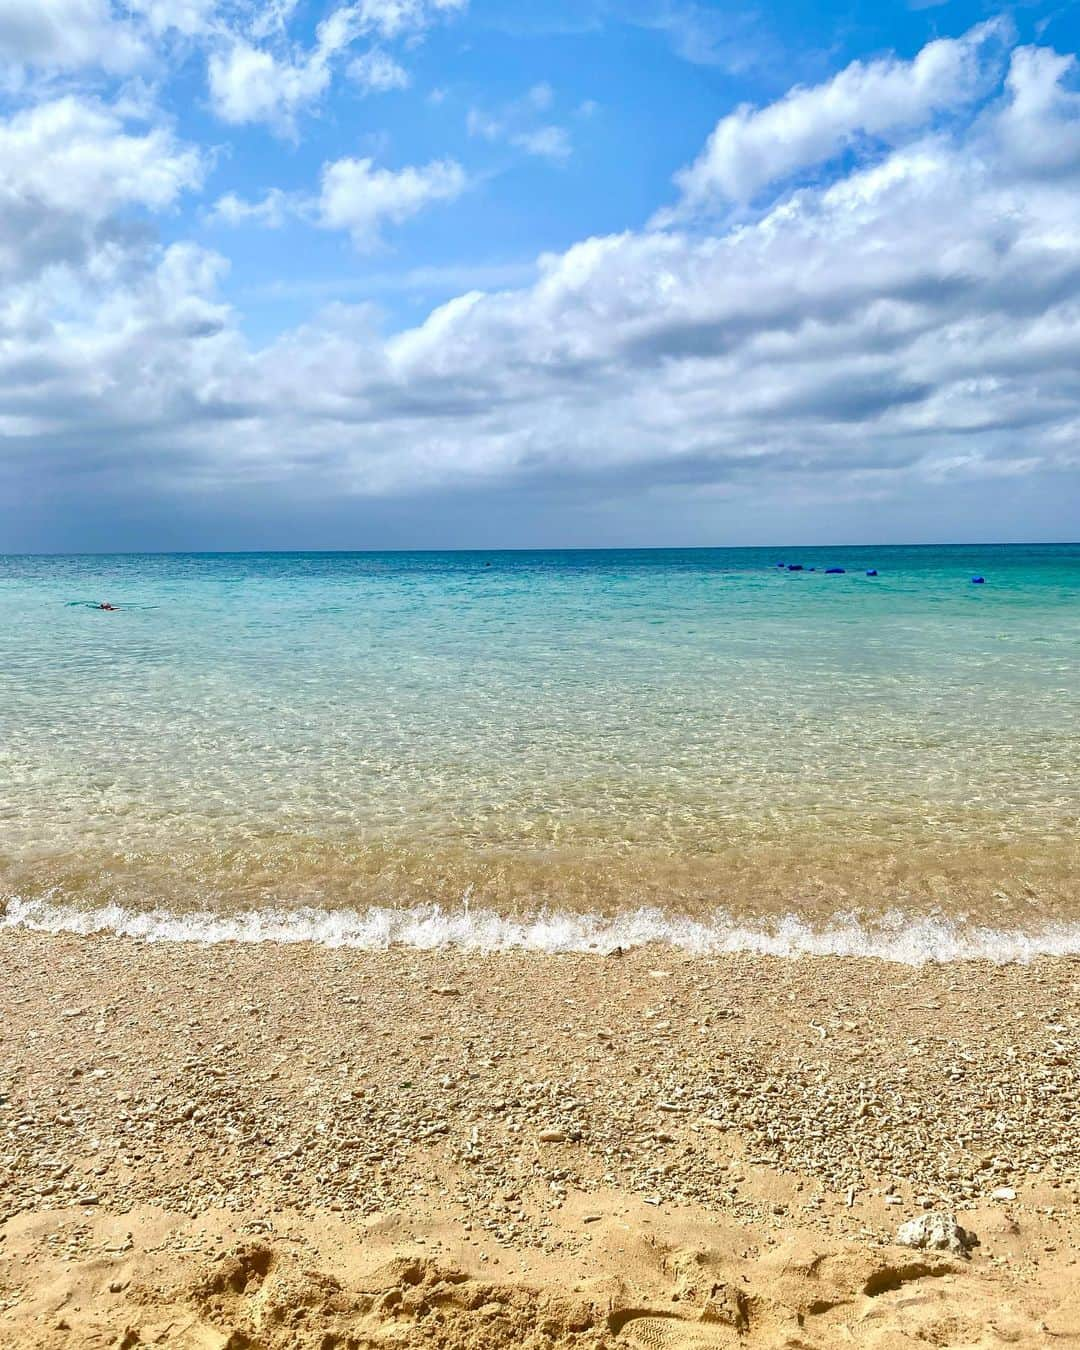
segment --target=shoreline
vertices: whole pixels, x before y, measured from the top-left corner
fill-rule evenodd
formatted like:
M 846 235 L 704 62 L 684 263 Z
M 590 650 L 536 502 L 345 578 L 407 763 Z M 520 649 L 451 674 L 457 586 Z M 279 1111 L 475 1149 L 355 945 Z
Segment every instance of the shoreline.
M 607 955 L 222 944 L 214 946 L 42 933 L 0 930 L 4 1023 L 0 1052 L 0 1344 L 40 1347 L 155 1343 L 210 1350 L 348 1345 L 811 1345 L 998 1344 L 991 1323 L 1020 1345 L 1080 1334 L 1076 1283 L 1080 1212 L 1080 960 L 1042 957 L 1025 966 L 982 963 L 904 966 L 855 957 L 695 956 L 660 946 Z M 981 1239 L 970 1261 L 892 1246 L 901 1222 L 941 1210 Z M 950 1317 L 960 1330 L 933 1341 Z
M 873 916 L 842 910 L 816 924 L 793 912 L 741 917 L 720 906 L 704 917 L 643 906 L 613 916 L 555 908 L 507 912 L 465 904 L 370 905 L 364 908 L 261 907 L 232 911 L 133 909 L 115 903 L 90 907 L 12 897 L 0 901 L 0 931 L 126 939 L 203 946 L 264 944 L 372 952 L 395 950 L 444 951 L 476 956 L 510 954 L 606 956 L 641 950 L 671 951 L 675 959 L 713 959 L 742 955 L 787 959 L 818 958 L 865 959 L 903 966 L 973 962 L 1027 965 L 1043 959 L 1080 958 L 1080 922 L 1049 918 L 1022 929 L 929 913 L 892 909 Z

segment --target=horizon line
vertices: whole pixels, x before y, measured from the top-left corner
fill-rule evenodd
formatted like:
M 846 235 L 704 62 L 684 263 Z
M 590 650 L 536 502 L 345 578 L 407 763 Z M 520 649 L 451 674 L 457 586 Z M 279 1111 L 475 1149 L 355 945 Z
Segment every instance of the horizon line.
M 829 549 L 898 548 L 912 549 L 967 548 L 1079 547 L 1080 540 L 1001 540 L 961 541 L 940 540 L 931 542 L 762 544 L 752 545 L 617 545 L 444 547 L 296 548 L 188 549 L 36 550 L 0 551 L 0 558 L 51 557 L 224 556 L 334 556 L 400 554 L 588 553 L 757 551 L 782 549 L 817 550 Z

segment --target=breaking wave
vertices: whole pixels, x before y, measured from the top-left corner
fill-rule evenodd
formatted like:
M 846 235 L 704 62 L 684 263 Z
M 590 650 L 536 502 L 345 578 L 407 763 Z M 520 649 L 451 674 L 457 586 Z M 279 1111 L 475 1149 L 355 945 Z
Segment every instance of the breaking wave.
M 608 953 L 650 945 L 663 945 L 697 955 L 749 953 L 783 957 L 826 956 L 869 957 L 908 965 L 975 960 L 999 963 L 1029 962 L 1040 957 L 1080 955 L 1080 923 L 1048 923 L 1028 931 L 996 929 L 938 917 L 914 917 L 895 910 L 870 923 L 851 914 L 840 914 L 825 925 L 813 926 L 794 915 L 752 922 L 739 921 L 719 910 L 704 922 L 649 908 L 608 917 L 560 911 L 507 917 L 490 910 L 428 906 L 325 910 L 314 907 L 286 910 L 264 909 L 228 914 L 205 912 L 182 914 L 160 909 L 142 912 L 112 904 L 87 909 L 52 901 L 9 898 L 0 910 L 0 929 L 81 934 L 111 934 L 150 942 L 319 944 L 328 947 L 380 950 L 398 946 L 427 950 L 449 947 L 471 952 Z

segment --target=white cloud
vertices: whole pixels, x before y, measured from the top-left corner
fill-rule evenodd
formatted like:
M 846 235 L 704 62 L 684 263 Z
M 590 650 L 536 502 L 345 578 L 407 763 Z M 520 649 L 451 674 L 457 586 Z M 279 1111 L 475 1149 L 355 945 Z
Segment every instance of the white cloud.
M 46 70 L 69 70 L 95 65 L 115 74 L 129 71 L 146 57 L 146 48 L 134 28 L 115 17 L 110 0 L 0 0 L 0 59 L 17 66 L 28 66 Z
M 527 132 L 515 134 L 511 142 L 531 155 L 556 161 L 564 161 L 572 155 L 572 144 L 568 133 L 565 128 L 557 125 L 546 125 Z
M 214 27 L 219 0 L 0 0 L 0 64 L 16 71 L 32 70 L 50 73 L 96 69 L 111 75 L 123 75 L 151 64 L 163 54 L 156 44 L 175 35 L 190 38 L 209 35 Z
M 450 14 L 463 11 L 467 6 L 467 0 L 361 0 L 355 7 L 364 27 L 376 30 L 385 38 L 394 38 L 404 32 L 424 29 L 440 14 Z
M 323 164 L 318 196 L 272 188 L 259 200 L 248 200 L 230 191 L 217 200 L 207 217 L 211 224 L 279 228 L 291 217 L 302 219 L 323 229 L 348 231 L 359 251 L 371 251 L 382 245 L 385 226 L 403 223 L 436 203 L 453 201 L 464 192 L 469 182 L 463 168 L 453 160 L 437 160 L 421 166 L 408 166 L 397 171 L 376 166 L 373 158 L 345 158 Z
M 204 378 L 194 350 L 212 335 L 224 332 L 226 310 L 210 296 L 224 262 L 187 242 L 161 249 L 146 215 L 173 208 L 185 192 L 200 187 L 206 164 L 199 152 L 178 142 L 170 128 L 134 119 L 122 106 L 69 95 L 20 111 L 0 121 L 0 367 L 0 428 L 19 445 L 35 444 L 47 455 L 54 435 L 65 437 L 76 424 L 91 438 L 106 424 L 122 439 L 136 426 L 166 425 L 192 403 L 191 381 Z
M 464 8 L 457 0 L 359 0 L 332 10 L 317 26 L 315 45 L 304 51 L 280 39 L 276 46 L 262 45 L 254 31 L 249 37 L 233 32 L 227 43 L 211 54 L 208 65 L 208 80 L 212 105 L 222 120 L 235 124 L 263 122 L 287 134 L 294 132 L 296 115 L 319 102 L 331 86 L 337 64 L 360 38 L 373 35 L 385 40 L 421 35 L 439 16 Z M 408 87 L 408 72 L 389 54 L 377 46 L 351 60 L 347 73 L 370 93 Z M 263 25 L 259 33 L 282 32 L 289 15 L 278 10 L 271 31 Z
M 124 8 L 143 19 L 152 34 L 159 37 L 172 31 L 188 37 L 202 35 L 212 31 L 218 8 L 218 0 L 125 0 Z
M 281 189 L 271 189 L 259 202 L 248 201 L 231 192 L 227 193 L 217 200 L 209 214 L 210 222 L 233 226 L 254 224 L 269 228 L 280 228 L 295 210 L 295 200 Z
M 924 126 L 936 114 L 968 105 L 986 88 L 988 72 L 981 58 L 987 45 L 1003 31 L 999 22 L 979 26 L 960 39 L 943 39 L 927 44 L 911 62 L 886 57 L 869 63 L 855 61 L 824 84 L 809 88 L 797 87 L 777 102 L 760 109 L 745 105 L 720 120 L 699 158 L 675 177 L 682 195 L 676 214 L 708 209 L 720 202 L 746 203 L 768 186 L 829 161 L 864 137 L 886 138 Z
M 328 53 L 321 48 L 299 61 L 280 60 L 269 50 L 255 46 L 243 40 L 234 40 L 226 50 L 212 54 L 208 66 L 208 83 L 214 110 L 224 121 L 235 124 L 265 121 L 284 129 L 290 129 L 297 112 L 320 98 L 329 87 L 331 76 Z
M 557 162 L 565 162 L 574 151 L 567 128 L 556 124 L 536 124 L 535 116 L 550 109 L 556 95 L 550 84 L 542 82 L 533 86 L 520 98 L 510 102 L 494 113 L 475 107 L 469 108 L 465 125 L 470 136 L 494 143 L 503 141 L 531 155 Z
M 1066 88 L 1064 81 L 1078 70 L 1076 57 L 1060 55 L 1049 49 L 1023 47 L 1013 53 L 1006 82 L 1008 97 L 995 120 L 995 130 L 1005 154 L 1012 165 L 1031 173 L 1056 174 L 1080 169 L 1080 93 Z
M 366 92 L 379 93 L 407 89 L 411 83 L 409 74 L 394 58 L 380 48 L 372 48 L 350 62 L 347 69 L 348 76 Z
M 126 250 L 106 250 L 78 272 L 55 270 L 43 276 L 32 291 L 21 285 L 8 291 L 0 311 L 10 339 L 0 350 L 0 428 L 38 447 L 47 470 L 63 475 L 68 465 L 90 479 L 96 474 L 92 455 L 84 458 L 84 446 L 97 445 L 122 474 L 137 475 L 143 484 L 165 479 L 171 464 L 191 461 L 175 432 L 181 425 L 193 429 L 209 409 L 218 417 L 229 413 L 217 390 L 230 382 L 245 357 L 229 323 L 229 312 L 212 294 L 224 271 L 224 260 L 191 244 L 177 244 L 136 258 Z M 162 459 L 147 458 L 149 446 L 155 446 Z
M 0 0 L 0 72 L 6 73 L 9 88 L 26 81 L 28 71 L 63 72 L 95 69 L 115 76 L 163 62 L 183 39 L 206 54 L 210 105 L 223 120 L 235 125 L 262 122 L 290 135 L 300 113 L 317 105 L 327 94 L 340 64 L 360 38 L 419 41 L 433 24 L 465 9 L 464 0 L 352 0 L 329 10 L 317 26 L 314 42 L 308 47 L 290 40 L 289 28 L 298 8 L 295 0 L 125 0 Z M 392 54 L 376 46 L 353 60 L 348 73 L 368 92 L 407 88 L 408 74 Z
M 254 40 L 261 40 L 285 35 L 301 0 L 261 0 L 261 2 L 249 17 L 246 30 L 249 37 Z
M 69 96 L 16 113 L 0 124 L 0 162 L 4 169 L 2 185 L 6 192 L 25 196 L 53 209 L 78 211 L 99 218 L 124 205 L 141 205 L 158 211 L 173 204 L 182 191 L 200 184 L 204 165 L 198 150 L 180 145 L 165 127 L 153 127 L 139 134 L 132 134 L 114 110 L 103 104 Z
M 450 160 L 434 161 L 424 166 L 409 166 L 399 171 L 377 168 L 370 158 L 344 158 L 324 166 L 319 204 L 319 221 L 324 227 L 349 231 L 357 248 L 364 250 L 378 246 L 383 225 L 388 222 L 398 224 L 414 216 L 433 203 L 453 200 L 465 190 L 467 179 L 461 166 Z
M 240 320 L 218 296 L 223 261 L 189 244 L 162 249 L 144 229 L 120 228 L 124 211 L 166 209 L 199 177 L 199 161 L 160 127 L 134 127 L 95 103 L 22 114 L 0 124 L 0 253 L 11 279 L 0 292 L 0 426 L 15 500 L 34 490 L 51 503 L 73 470 L 171 502 L 191 489 L 276 493 L 291 505 L 301 493 L 323 501 L 436 487 L 590 481 L 595 492 L 717 491 L 745 500 L 849 498 L 957 482 L 1053 483 L 1080 463 L 1080 236 L 1076 228 L 1080 167 L 1058 147 L 1071 144 L 1076 118 L 1065 64 L 1051 52 L 1020 49 L 1004 77 L 989 56 L 980 72 L 993 96 L 940 127 L 894 125 L 896 144 L 830 183 L 783 194 L 739 226 L 634 232 L 587 240 L 542 260 L 535 284 L 459 295 L 409 330 L 385 337 L 371 305 L 335 306 L 261 348 L 242 339 Z M 443 161 L 393 172 L 363 158 L 326 164 L 318 201 L 301 204 L 317 225 L 349 231 L 362 249 L 377 245 L 381 230 L 465 189 L 461 166 Z M 250 204 L 233 194 L 216 215 L 264 222 L 299 205 L 273 193 Z

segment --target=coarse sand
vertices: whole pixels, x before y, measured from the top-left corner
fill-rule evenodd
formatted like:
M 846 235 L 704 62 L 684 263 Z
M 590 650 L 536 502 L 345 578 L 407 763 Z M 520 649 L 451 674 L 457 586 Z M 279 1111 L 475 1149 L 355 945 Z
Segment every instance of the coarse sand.
M 0 1347 L 196 1350 L 562 1347 L 972 1347 L 1080 1344 L 1080 961 L 1058 958 L 1025 966 L 970 963 L 908 967 L 848 958 L 691 957 L 659 947 L 605 957 L 179 944 L 5 931 L 0 940 Z M 978 1238 L 969 1254 L 896 1245 L 901 1223 L 936 1214 Z

